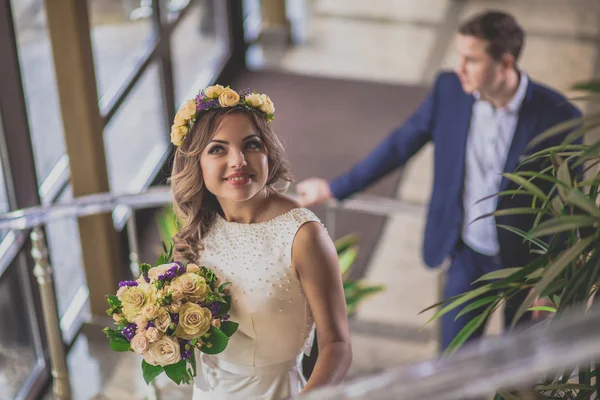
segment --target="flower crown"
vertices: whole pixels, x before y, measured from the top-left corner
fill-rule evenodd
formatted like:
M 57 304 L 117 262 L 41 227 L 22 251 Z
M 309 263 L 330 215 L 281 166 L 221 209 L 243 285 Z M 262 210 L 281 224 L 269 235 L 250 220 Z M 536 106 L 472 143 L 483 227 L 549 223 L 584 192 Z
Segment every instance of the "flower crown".
M 239 94 L 233 90 L 229 86 L 225 87 L 219 85 L 215 85 L 207 87 L 203 90 L 192 100 L 187 100 L 176 114 L 171 130 L 171 142 L 176 146 L 180 146 L 185 137 L 191 130 L 196 120 L 201 112 L 213 109 L 235 107 L 240 107 L 261 112 L 266 117 L 268 122 L 273 121 L 275 108 L 273 103 L 267 95 L 263 94 L 259 94 L 248 89 L 242 90 Z

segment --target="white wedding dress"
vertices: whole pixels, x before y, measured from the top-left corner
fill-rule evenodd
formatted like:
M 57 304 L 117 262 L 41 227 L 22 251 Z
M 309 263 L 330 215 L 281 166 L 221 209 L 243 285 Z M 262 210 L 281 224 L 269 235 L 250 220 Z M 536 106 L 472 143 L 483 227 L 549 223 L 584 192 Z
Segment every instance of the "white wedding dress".
M 296 208 L 269 221 L 252 224 L 230 223 L 218 215 L 203 243 L 205 247 L 200 258 L 201 264 L 214 270 L 222 282 L 231 282 L 230 291 L 232 297 L 231 320 L 240 324 L 237 331 L 231 338 L 227 348 L 223 353 L 216 355 L 197 354 L 198 363 L 193 395 L 193 400 L 221 399 L 251 399 L 272 400 L 285 399 L 298 394 L 306 382 L 301 372 L 302 353 L 308 354 L 312 345 L 314 324 L 309 306 L 298 279 L 292 270 L 291 257 L 293 240 L 299 228 L 307 222 L 320 220 L 310 211 L 302 208 Z

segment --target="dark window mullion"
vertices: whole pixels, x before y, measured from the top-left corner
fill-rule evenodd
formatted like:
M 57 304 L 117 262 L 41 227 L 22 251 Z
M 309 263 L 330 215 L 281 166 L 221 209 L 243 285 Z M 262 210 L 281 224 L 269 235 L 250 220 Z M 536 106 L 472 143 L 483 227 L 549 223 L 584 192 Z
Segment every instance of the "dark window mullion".
M 153 10 L 152 16 L 155 35 L 158 39 L 159 46 L 157 55 L 160 67 L 160 77 L 164 111 L 165 127 L 165 132 L 169 132 L 171 124 L 175 115 L 175 100 L 173 72 L 170 37 L 173 31 L 172 27 L 166 26 L 166 19 L 161 8 L 160 0 L 153 0 L 152 4 Z M 182 19 L 178 18 L 174 25 Z

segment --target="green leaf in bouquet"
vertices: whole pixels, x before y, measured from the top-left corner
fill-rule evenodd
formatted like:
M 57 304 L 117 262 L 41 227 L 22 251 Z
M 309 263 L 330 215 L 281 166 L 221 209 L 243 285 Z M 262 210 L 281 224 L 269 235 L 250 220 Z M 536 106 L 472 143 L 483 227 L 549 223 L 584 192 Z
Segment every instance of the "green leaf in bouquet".
M 231 282 L 225 282 L 223 283 L 219 286 L 217 291 L 220 293 L 224 293 L 223 292 L 227 286 L 231 285 Z
M 208 339 L 204 341 L 201 351 L 207 354 L 218 354 L 225 350 L 227 346 L 229 340 L 228 336 L 219 329 L 213 326 L 211 326 L 209 331 L 210 335 Z
M 129 351 L 130 347 L 130 344 L 125 338 L 121 336 L 120 338 L 110 338 L 110 346 L 112 350 L 119 352 L 124 352 Z
M 157 266 L 159 266 L 165 264 L 166 262 L 164 254 L 162 254 L 157 258 L 156 265 Z
M 231 295 L 226 295 L 221 298 L 225 301 L 219 304 L 219 308 L 218 313 L 220 314 L 224 314 L 228 313 L 231 307 L 232 298 Z
M 121 301 L 120 301 L 116 295 L 108 295 L 107 297 L 107 301 L 110 306 L 113 307 L 121 307 L 122 305 Z
M 125 339 L 120 331 L 108 328 L 104 328 L 102 331 L 106 334 L 109 339 Z
M 164 370 L 166 374 L 171 380 L 177 384 L 181 384 L 185 377 L 186 371 L 186 361 L 181 359 L 178 363 L 164 366 Z
M 139 265 L 139 272 L 141 276 L 147 276 L 148 272 L 152 267 L 151 265 L 146 263 L 143 263 Z
M 188 359 L 190 365 L 191 375 L 192 378 L 196 376 L 197 367 L 195 355 L 195 349 L 192 349 L 192 350 Z
M 142 360 L 142 367 L 143 377 L 146 383 L 149 384 L 159 375 L 164 371 L 164 369 L 161 365 L 153 366 L 151 365 L 144 360 Z
M 237 330 L 239 324 L 231 321 L 222 321 L 220 329 L 227 337 L 231 337 Z

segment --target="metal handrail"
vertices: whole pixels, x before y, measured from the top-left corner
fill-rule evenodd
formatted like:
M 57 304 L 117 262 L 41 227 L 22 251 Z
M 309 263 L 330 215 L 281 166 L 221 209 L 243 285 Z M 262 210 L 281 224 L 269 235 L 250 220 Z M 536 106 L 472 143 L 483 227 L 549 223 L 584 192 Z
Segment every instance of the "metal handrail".
M 449 400 L 481 398 L 500 390 L 527 389 L 531 394 L 531 387 L 549 374 L 563 374 L 569 368 L 600 360 L 600 307 L 587 312 L 579 310 L 557 316 L 551 320 L 529 329 L 479 341 L 463 348 L 451 357 L 431 360 L 393 368 L 334 387 L 319 389 L 298 398 L 304 400 L 340 400 L 344 399 L 401 400 L 425 399 L 430 400 Z
M 78 197 L 68 202 L 33 207 L 0 214 L 0 230 L 19 230 L 30 229 L 36 226 L 55 220 L 71 217 L 80 217 L 109 212 L 113 212 L 121 207 L 127 207 L 133 209 L 151 208 L 171 203 L 171 197 L 169 189 L 164 187 L 156 187 L 141 193 L 119 195 L 111 193 L 102 193 Z
M 34 227 L 54 220 L 72 217 L 80 217 L 109 212 L 113 212 L 120 207 L 126 207 L 132 210 L 162 206 L 170 203 L 172 199 L 169 187 L 160 186 L 151 188 L 143 192 L 134 194 L 124 194 L 102 193 L 78 197 L 68 202 L 33 207 L 0 214 L 0 230 L 19 230 L 30 229 Z M 352 198 L 342 201 L 331 201 L 327 203 L 327 208 L 365 212 L 377 215 L 387 216 L 391 214 L 420 213 L 425 212 L 425 206 L 417 203 L 391 199 L 372 195 L 358 195 Z M 298 197 L 294 194 L 290 194 L 294 198 Z

